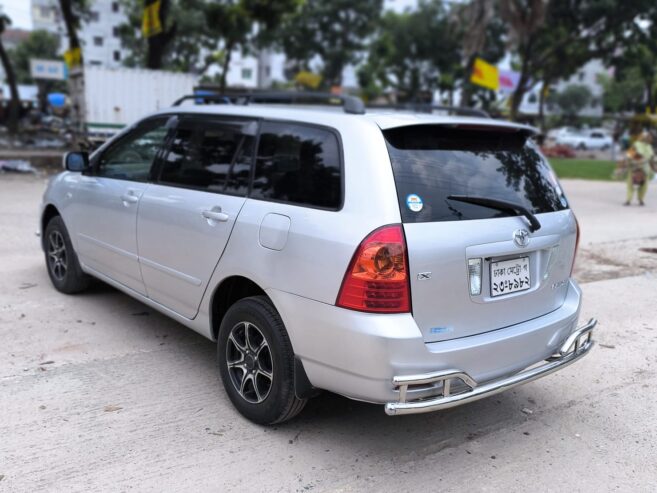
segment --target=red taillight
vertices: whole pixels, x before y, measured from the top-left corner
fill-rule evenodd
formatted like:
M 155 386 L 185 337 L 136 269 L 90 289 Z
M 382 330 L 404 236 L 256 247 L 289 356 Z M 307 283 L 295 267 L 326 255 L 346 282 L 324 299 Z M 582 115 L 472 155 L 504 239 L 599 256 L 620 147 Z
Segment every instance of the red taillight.
M 411 308 L 408 261 L 405 238 L 401 225 L 389 225 L 375 230 L 361 242 L 350 263 L 344 278 L 336 303 L 340 307 L 368 312 L 385 313 L 396 313 L 409 312 Z
M 573 272 L 579 245 L 580 237 L 580 227 L 576 217 L 575 216 L 576 230 L 576 241 L 575 250 L 571 267 L 570 276 L 572 276 Z

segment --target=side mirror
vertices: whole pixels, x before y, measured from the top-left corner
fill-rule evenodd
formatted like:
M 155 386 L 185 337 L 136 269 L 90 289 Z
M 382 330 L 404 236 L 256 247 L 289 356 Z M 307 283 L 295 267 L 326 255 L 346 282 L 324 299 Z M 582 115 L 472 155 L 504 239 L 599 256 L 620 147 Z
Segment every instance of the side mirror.
M 76 172 L 81 172 L 87 170 L 89 167 L 89 156 L 87 152 L 67 152 L 64 156 L 63 160 L 64 168 L 69 171 Z

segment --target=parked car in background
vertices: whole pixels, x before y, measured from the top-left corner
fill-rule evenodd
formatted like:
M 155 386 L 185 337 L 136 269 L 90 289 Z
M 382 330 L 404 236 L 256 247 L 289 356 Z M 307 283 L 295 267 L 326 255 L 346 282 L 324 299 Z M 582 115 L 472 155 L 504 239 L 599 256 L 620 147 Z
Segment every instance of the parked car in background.
M 579 150 L 603 150 L 610 149 L 613 144 L 613 138 L 601 130 L 587 130 L 574 133 L 569 132 L 561 134 L 556 137 L 555 142 L 558 145 L 566 145 Z
M 578 129 L 574 127 L 567 126 L 565 127 L 560 127 L 551 129 L 547 133 L 547 141 L 555 141 L 559 138 L 564 136 L 578 133 Z
M 65 158 L 66 171 L 50 180 L 41 209 L 42 242 L 48 273 L 55 288 L 66 294 L 84 290 L 93 275 L 217 342 L 218 370 L 230 400 L 243 415 L 257 423 L 272 424 L 292 418 L 318 390 L 327 390 L 361 401 L 384 404 L 389 415 L 441 410 L 490 396 L 557 371 L 584 357 L 593 346 L 594 319 L 578 327 L 582 292 L 571 275 L 579 237 L 577 220 L 550 165 L 530 138 L 534 128 L 485 118 L 454 117 L 389 111 L 367 113 L 359 99 L 344 97 L 344 109 L 255 104 L 176 105 L 139 120 L 90 155 L 70 152 Z

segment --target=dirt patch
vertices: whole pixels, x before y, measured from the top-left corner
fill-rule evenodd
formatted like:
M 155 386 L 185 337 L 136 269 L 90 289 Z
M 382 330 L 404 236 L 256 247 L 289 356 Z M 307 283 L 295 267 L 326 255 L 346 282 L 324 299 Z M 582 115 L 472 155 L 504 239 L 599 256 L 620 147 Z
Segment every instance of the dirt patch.
M 649 272 L 657 272 L 657 238 L 645 238 L 634 240 L 626 240 L 596 244 L 580 249 L 575 265 L 574 276 L 578 281 L 582 283 L 640 275 Z

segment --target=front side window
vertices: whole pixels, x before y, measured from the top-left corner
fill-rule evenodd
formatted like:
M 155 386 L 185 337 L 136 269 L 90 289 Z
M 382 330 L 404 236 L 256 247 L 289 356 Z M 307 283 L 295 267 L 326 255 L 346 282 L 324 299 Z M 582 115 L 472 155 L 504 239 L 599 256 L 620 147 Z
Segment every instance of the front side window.
M 254 144 L 255 122 L 223 122 L 188 119 L 180 122 L 164 159 L 159 179 L 161 183 L 205 190 L 213 192 L 243 195 L 247 194 Z
M 143 182 L 148 180 L 151 168 L 156 156 L 162 147 L 167 133 L 167 118 L 160 118 L 144 122 L 131 132 L 122 138 L 102 154 L 97 165 L 96 175 L 111 178 Z
M 259 199 L 281 201 L 302 205 L 333 209 L 338 209 L 342 201 L 341 172 L 341 160 L 339 143 L 335 134 L 329 130 L 296 124 L 267 122 L 262 125 L 257 155 L 254 181 L 251 197 Z

